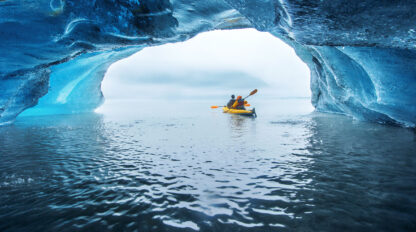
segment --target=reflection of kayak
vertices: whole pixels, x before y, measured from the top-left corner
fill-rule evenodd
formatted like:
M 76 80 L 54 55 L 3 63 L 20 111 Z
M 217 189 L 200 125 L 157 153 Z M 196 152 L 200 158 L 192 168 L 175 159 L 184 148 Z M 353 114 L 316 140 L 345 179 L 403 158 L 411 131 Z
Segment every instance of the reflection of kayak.
M 256 116 L 255 108 L 254 108 L 251 110 L 232 109 L 229 109 L 228 107 L 224 107 L 222 108 L 224 113 L 234 114 L 247 116 L 251 116 L 256 117 L 257 115 Z

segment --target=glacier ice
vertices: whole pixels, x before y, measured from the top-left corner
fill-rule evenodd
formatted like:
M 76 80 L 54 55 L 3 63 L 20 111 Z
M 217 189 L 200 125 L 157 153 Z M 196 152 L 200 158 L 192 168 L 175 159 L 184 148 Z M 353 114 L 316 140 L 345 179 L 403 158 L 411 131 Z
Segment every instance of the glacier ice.
M 360 119 L 383 123 L 416 127 L 416 108 L 413 103 L 416 96 L 416 26 L 415 1 L 400 0 L 394 1 L 302 0 L 207 0 L 203 1 L 185 0 L 115 0 L 88 1 L 74 0 L 30 0 L 22 1 L 2 0 L 0 7 L 0 124 L 12 122 L 21 112 L 25 115 L 80 112 L 92 110 L 102 102 L 100 84 L 106 69 L 110 64 L 135 52 L 146 46 L 156 46 L 164 43 L 183 41 L 201 32 L 218 29 L 252 28 L 269 32 L 293 47 L 301 59 L 309 66 L 311 73 L 312 104 L 320 111 L 345 114 Z
M 106 71 L 111 64 L 116 61 L 122 59 L 139 51 L 143 47 L 137 46 L 130 46 L 132 47 L 122 48 L 101 52 L 94 52 L 81 55 L 74 59 L 67 62 L 56 65 L 50 68 L 51 72 L 49 79 L 49 91 L 44 97 L 40 98 L 36 106 L 28 109 L 21 114 L 25 116 L 34 115 L 66 114 L 92 111 L 103 102 L 103 97 L 101 91 L 101 83 Z

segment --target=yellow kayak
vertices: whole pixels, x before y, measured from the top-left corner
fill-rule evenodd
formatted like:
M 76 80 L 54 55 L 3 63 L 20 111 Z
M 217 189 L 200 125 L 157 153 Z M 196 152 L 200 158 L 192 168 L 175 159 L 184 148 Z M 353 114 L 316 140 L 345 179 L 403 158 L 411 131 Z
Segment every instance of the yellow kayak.
M 247 116 L 251 116 L 255 117 L 257 116 L 254 108 L 250 110 L 233 109 L 229 109 L 228 107 L 224 107 L 222 108 L 224 113 L 234 114 Z

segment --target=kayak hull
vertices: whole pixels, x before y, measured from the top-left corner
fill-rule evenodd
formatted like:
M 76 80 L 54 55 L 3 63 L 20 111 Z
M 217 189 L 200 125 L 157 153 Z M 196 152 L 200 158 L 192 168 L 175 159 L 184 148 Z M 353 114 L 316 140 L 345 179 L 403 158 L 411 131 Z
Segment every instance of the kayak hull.
M 251 110 L 232 109 L 229 109 L 228 107 L 224 107 L 222 108 L 224 113 L 235 114 L 237 115 L 248 116 L 256 117 L 255 109 L 254 108 Z

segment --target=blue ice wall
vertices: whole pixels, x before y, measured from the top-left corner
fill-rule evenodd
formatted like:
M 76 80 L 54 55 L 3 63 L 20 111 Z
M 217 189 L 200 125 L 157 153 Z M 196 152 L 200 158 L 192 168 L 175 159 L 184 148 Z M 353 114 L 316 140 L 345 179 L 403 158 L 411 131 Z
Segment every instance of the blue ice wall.
M 78 112 L 97 107 L 102 101 L 98 92 L 101 80 L 107 67 L 113 62 L 128 55 L 131 51 L 123 52 L 124 48 L 134 46 L 153 46 L 165 43 L 183 41 L 203 31 L 218 29 L 226 29 L 250 27 L 250 23 L 234 9 L 221 1 L 208 1 L 195 4 L 192 0 L 186 1 L 152 0 L 148 1 L 124 0 L 83 1 L 79 0 L 28 0 L 22 1 L 2 0 L 0 6 L 0 125 L 10 123 L 24 110 L 37 104 L 40 98 L 49 92 L 36 108 L 29 111 L 23 115 Z M 59 94 L 60 90 L 68 92 Z M 51 83 L 48 82 L 51 75 Z
M 39 100 L 37 105 L 24 111 L 21 116 L 41 115 L 60 114 L 67 114 L 93 111 L 96 108 L 103 102 L 103 96 L 101 90 L 101 83 L 106 71 L 111 64 L 116 61 L 124 58 L 135 53 L 142 48 L 139 46 L 125 48 L 101 52 L 94 52 L 81 55 L 74 59 L 64 63 L 51 67 L 51 74 L 49 80 L 49 86 L 48 93 Z
M 24 73 L 24 75 L 16 75 L 6 76 L 0 77 L 0 126 L 12 122 L 16 117 L 16 116 L 29 107 L 36 105 L 40 97 L 47 93 L 48 89 L 49 77 L 50 70 L 38 69 L 40 70 L 32 70 Z
M 309 65 L 315 73 L 312 76 L 313 103 L 318 110 L 322 111 L 343 113 L 359 119 L 367 120 L 381 123 L 394 124 L 414 127 L 416 121 L 415 115 L 416 109 L 414 104 L 416 93 L 416 52 L 406 49 L 379 48 L 369 47 L 319 47 L 315 46 L 311 48 L 313 57 Z
M 416 13 L 416 1 L 400 0 L 395 1 L 305 0 L 207 0 L 203 1 L 187 0 L 104 0 L 96 1 L 68 0 L 2 0 L 0 7 L 0 124 L 11 123 L 23 110 L 38 105 L 24 115 L 59 113 L 69 113 L 90 110 L 99 105 L 102 99 L 99 89 L 102 76 L 109 64 L 128 55 L 132 46 L 154 46 L 165 43 L 183 41 L 203 31 L 253 27 L 259 30 L 269 32 L 292 46 L 303 61 L 308 64 L 311 71 L 312 104 L 320 111 L 345 114 L 356 118 L 382 123 L 415 127 L 416 123 L 416 110 L 413 102 L 416 96 L 415 90 Z

